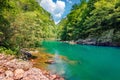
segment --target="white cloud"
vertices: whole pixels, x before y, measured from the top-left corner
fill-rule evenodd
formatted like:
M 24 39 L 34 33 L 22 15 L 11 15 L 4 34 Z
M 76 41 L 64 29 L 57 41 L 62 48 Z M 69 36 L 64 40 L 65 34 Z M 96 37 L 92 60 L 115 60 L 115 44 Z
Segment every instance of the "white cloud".
M 72 1 L 70 0 L 65 0 L 69 3 L 72 4 Z
M 59 20 L 54 22 L 56 23 L 54 24 L 57 24 L 61 21 Z
M 65 2 L 63 1 L 57 0 L 55 4 L 55 2 L 52 1 L 54 0 L 41 0 L 40 5 L 46 10 L 51 13 L 55 21 L 58 22 L 63 14 L 65 10 Z
M 61 18 L 61 13 L 57 13 L 59 14 L 55 14 L 54 17 L 59 18 Z

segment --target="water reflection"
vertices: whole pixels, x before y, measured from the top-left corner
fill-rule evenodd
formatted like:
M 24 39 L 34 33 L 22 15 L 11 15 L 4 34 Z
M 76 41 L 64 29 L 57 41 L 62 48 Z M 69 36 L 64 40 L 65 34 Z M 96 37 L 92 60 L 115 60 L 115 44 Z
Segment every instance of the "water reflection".
M 54 59 L 54 64 L 49 65 L 48 68 L 52 73 L 62 75 L 60 76 L 64 76 L 66 72 L 65 72 L 67 68 L 66 63 L 65 61 L 61 59 L 59 53 L 56 51 L 54 55 L 53 61 Z

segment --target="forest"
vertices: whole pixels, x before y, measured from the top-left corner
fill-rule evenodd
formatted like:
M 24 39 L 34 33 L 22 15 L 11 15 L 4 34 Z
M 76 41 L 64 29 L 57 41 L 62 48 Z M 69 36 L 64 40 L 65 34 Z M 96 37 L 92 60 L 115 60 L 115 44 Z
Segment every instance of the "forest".
M 0 0 L 0 80 L 120 80 L 120 0 Z M 59 17 L 60 21 L 58 24 L 55 24 L 55 16 Z M 51 10 L 55 11 L 51 13 L 51 12 L 43 7 L 47 7 Z M 45 6 L 41 6 L 42 1 Z M 68 8 L 71 6 L 70 11 Z M 67 11 L 70 14 L 66 14 Z M 63 5 L 63 7 L 60 6 Z M 65 8 L 65 13 L 64 11 Z
M 61 39 L 61 40 L 66 41 L 72 41 L 70 40 L 76 41 L 82 39 L 91 39 L 96 41 L 96 43 L 110 43 L 110 45 L 120 45 L 120 1 L 118 0 L 86 0 L 81 0 L 81 2 L 80 4 L 76 4 L 73 6 L 71 11 L 70 14 L 68 14 L 66 18 L 62 19 L 60 23 L 58 25 L 60 30 L 59 35 Z
M 18 0 L 20 1 L 14 0 L 1 0 L 0 3 L 0 46 L 15 51 L 17 51 L 22 48 L 26 48 L 35 47 L 40 45 L 40 41 L 45 40 L 53 40 L 72 41 L 76 41 L 88 39 L 91 39 L 95 41 L 99 44 L 100 43 L 109 43 L 113 46 L 120 46 L 120 1 L 118 0 L 83 0 L 78 4 L 73 5 L 71 11 L 66 17 L 61 20 L 59 24 L 55 25 L 55 24 L 50 13 L 43 9 L 36 0 Z
M 40 7 L 39 3 L 35 0 L 0 0 L 0 46 L 4 47 L 5 48 L 10 49 L 14 51 L 18 51 L 19 49 L 26 48 L 30 48 L 34 47 L 39 46 L 40 41 L 47 39 L 52 39 L 56 38 L 56 36 L 55 32 L 57 28 L 56 28 L 53 20 L 51 15 L 41 7 Z

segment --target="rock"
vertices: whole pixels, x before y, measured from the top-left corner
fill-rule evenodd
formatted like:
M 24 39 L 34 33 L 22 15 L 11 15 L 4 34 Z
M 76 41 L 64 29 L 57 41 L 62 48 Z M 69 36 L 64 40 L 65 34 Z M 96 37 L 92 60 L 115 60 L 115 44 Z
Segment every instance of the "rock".
M 20 50 L 22 58 L 28 60 L 32 58 L 32 54 L 29 52 L 22 49 Z
M 120 47 L 120 42 L 115 42 L 111 40 L 113 39 L 109 38 L 104 38 L 104 36 L 99 38 L 98 39 L 94 38 L 80 39 L 75 42 L 78 44 L 82 44 L 91 45 L 104 46 L 113 46 Z
M 33 80 L 29 78 L 31 77 L 25 77 L 22 79 L 20 80 Z
M 0 80 L 61 80 L 63 79 L 59 79 L 62 77 L 57 77 L 57 75 L 54 75 L 52 74 L 48 71 L 43 71 L 37 68 L 32 68 L 33 66 L 31 62 L 27 61 L 25 61 L 17 59 L 13 59 L 13 57 L 11 57 L 7 55 L 7 56 L 2 54 L 2 56 L 0 53 Z M 55 62 L 52 60 L 47 61 L 52 64 Z
M 49 75 L 50 73 L 51 72 L 44 70 L 46 71 L 42 71 L 43 74 L 45 75 Z
M 10 60 L 14 59 L 14 56 L 10 55 L 8 55 L 6 59 L 7 60 L 9 61 Z
M 16 64 L 17 60 L 16 62 L 16 59 L 12 59 L 14 60 L 9 60 L 11 61 L 6 62 L 4 66 L 9 70 L 14 71 Z
M 25 71 L 30 69 L 30 67 L 31 69 L 33 65 L 31 65 L 33 64 L 27 61 L 19 61 L 21 62 L 17 63 L 17 68 L 25 70 Z
M 6 77 L 1 80 L 15 80 L 13 78 L 7 77 L 9 78 Z
M 57 75 L 53 74 L 55 75 L 51 75 L 50 78 L 51 80 L 55 80 L 57 77 Z
M 91 39 L 87 38 L 89 39 L 80 39 L 75 42 L 78 44 L 83 44 L 92 45 L 96 45 L 96 39 Z
M 61 77 L 59 80 L 65 80 L 65 79 Z
M 22 80 L 50 80 L 45 76 L 43 75 L 41 70 L 36 68 L 31 68 L 30 70 L 26 71 L 24 75 Z
M 49 60 L 44 63 L 50 64 L 54 64 L 56 62 L 53 60 Z
M 6 56 L 2 54 L 0 54 L 0 60 L 5 60 L 6 58 Z
M 24 74 L 24 70 L 22 69 L 16 69 L 14 72 L 14 79 L 22 79 Z
M 64 80 L 64 78 L 56 74 L 53 74 L 49 76 L 49 79 L 52 80 Z
M 39 52 L 40 51 L 37 50 L 33 51 L 33 54 L 38 54 Z
M 0 68 L 0 74 L 4 73 L 6 71 L 2 68 Z
M 5 78 L 5 74 L 3 73 L 1 74 L 0 75 L 0 80 L 3 80 L 1 79 Z
M 73 41 L 69 41 L 69 44 L 73 44 L 72 45 L 77 43 Z
M 9 77 L 13 77 L 13 72 L 9 70 L 5 71 L 5 76 L 11 78 Z
M 50 76 L 50 72 L 45 70 L 46 71 L 42 71 L 42 72 L 45 76 L 49 78 Z
M 13 70 L 18 68 L 19 69 L 27 70 L 31 68 L 32 68 L 32 63 L 29 63 L 31 62 L 20 60 L 14 59 L 10 61 L 5 63 L 5 66 L 9 69 L 13 71 Z
M 8 60 L 0 60 L 0 65 L 4 65 L 7 61 Z

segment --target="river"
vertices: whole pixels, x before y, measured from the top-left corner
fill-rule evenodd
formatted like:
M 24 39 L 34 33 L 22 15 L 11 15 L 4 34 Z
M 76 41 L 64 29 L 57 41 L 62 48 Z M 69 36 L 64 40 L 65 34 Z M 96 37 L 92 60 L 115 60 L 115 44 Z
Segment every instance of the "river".
M 97 46 L 83 45 L 79 45 L 75 44 L 75 45 L 70 44 L 56 41 L 44 41 L 43 44 L 42 44 L 45 49 L 45 52 L 47 52 L 51 54 L 55 54 L 55 56 L 57 56 L 61 55 L 66 57 L 70 60 L 77 61 L 76 63 L 72 64 L 62 60 L 55 58 L 55 60 L 59 60 L 61 63 L 59 64 L 55 64 L 48 67 L 52 69 L 50 70 L 55 70 L 56 72 L 57 73 L 63 75 L 66 79 L 67 80 L 120 80 L 120 48 L 114 47 L 105 47 Z

